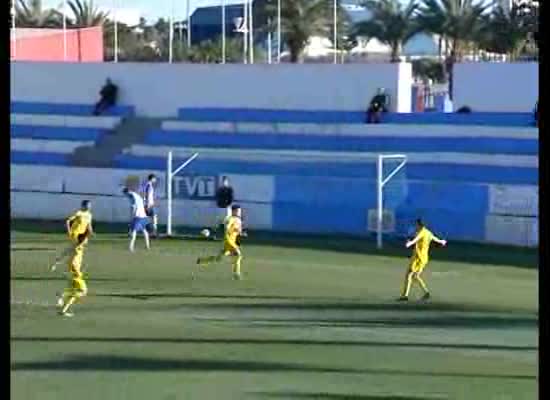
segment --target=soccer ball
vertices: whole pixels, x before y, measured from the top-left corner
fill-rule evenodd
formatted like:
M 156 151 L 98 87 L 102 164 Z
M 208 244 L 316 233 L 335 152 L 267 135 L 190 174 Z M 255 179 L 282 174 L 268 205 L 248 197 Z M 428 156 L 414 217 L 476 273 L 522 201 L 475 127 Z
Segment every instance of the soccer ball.
M 210 237 L 210 230 L 208 229 L 203 229 L 201 232 L 201 236 L 204 236 L 202 237 L 206 238 Z

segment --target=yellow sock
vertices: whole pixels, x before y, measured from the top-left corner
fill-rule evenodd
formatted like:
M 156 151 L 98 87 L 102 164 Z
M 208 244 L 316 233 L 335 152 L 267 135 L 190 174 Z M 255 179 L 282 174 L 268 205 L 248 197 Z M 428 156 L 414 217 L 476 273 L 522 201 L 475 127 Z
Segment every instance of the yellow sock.
M 409 272 L 406 277 L 402 293 L 402 297 L 408 297 L 409 295 L 412 284 L 413 278 L 413 273 L 411 272 Z
M 240 274 L 241 264 L 242 256 L 237 256 L 237 257 L 233 265 L 233 273 L 236 274 Z
M 429 293 L 427 286 L 421 277 L 417 275 L 416 278 L 416 279 L 425 293 Z

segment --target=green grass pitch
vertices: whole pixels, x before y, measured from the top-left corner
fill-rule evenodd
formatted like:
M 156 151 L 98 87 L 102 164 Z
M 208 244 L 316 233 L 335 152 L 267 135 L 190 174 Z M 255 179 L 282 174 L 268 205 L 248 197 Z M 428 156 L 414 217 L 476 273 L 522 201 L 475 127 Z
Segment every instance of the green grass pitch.
M 243 281 L 232 281 L 228 262 L 198 272 L 195 262 L 197 256 L 217 251 L 221 243 L 202 240 L 153 240 L 151 252 L 144 252 L 141 236 L 136 254 L 129 254 L 125 235 L 106 232 L 108 227 L 96 226 L 98 234 L 85 253 L 85 269 L 89 277 L 90 297 L 74 308 L 75 318 L 65 319 L 56 316 L 54 295 L 67 285 L 62 271 L 48 272 L 48 265 L 65 242 L 61 225 L 14 222 L 12 226 L 11 275 L 11 398 L 17 400 L 77 400 L 283 399 L 426 400 L 453 399 L 476 400 L 533 400 L 537 398 L 538 279 L 536 250 L 530 250 L 450 243 L 449 249 L 433 249 L 431 262 L 425 275 L 434 297 L 430 302 L 395 303 L 407 263 L 406 251 L 394 245 L 377 254 L 370 240 L 286 237 L 252 234 L 244 244 Z

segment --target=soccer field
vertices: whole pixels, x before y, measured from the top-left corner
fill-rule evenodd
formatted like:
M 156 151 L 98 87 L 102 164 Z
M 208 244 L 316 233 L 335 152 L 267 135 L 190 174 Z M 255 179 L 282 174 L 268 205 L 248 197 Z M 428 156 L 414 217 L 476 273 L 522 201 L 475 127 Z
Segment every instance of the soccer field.
M 56 316 L 55 297 L 67 284 L 62 271 L 48 272 L 48 265 L 66 241 L 61 225 L 36 225 L 15 222 L 12 227 L 11 274 L 11 368 L 12 400 L 102 399 L 132 400 L 279 399 L 431 400 L 439 399 L 497 400 L 537 399 L 538 279 L 536 250 L 452 244 L 446 249 L 433 248 L 431 263 L 425 276 L 434 298 L 425 304 L 416 300 L 421 293 L 413 291 L 412 302 L 405 304 L 396 302 L 407 263 L 406 251 L 391 247 L 378 255 L 370 242 L 352 239 L 251 236 L 244 246 L 243 281 L 232 281 L 229 263 L 214 265 L 199 271 L 194 262 L 198 256 L 217 252 L 221 243 L 195 240 L 153 240 L 151 252 L 143 251 L 143 241 L 138 237 L 136 254 L 129 254 L 125 235 L 104 233 L 100 224 L 83 260 L 91 295 L 75 307 L 75 318 L 66 319 Z

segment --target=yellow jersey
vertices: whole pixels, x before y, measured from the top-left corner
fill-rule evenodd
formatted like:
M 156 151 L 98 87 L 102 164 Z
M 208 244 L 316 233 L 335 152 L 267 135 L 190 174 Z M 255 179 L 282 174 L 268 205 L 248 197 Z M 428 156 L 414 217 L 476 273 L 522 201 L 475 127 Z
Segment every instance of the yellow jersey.
M 86 233 L 90 227 L 92 220 L 92 215 L 90 211 L 79 210 L 67 220 L 70 226 L 70 232 L 71 236 L 78 236 Z
M 241 218 L 234 216 L 230 216 L 225 219 L 225 235 L 224 240 L 231 243 L 236 243 L 238 237 L 241 233 Z
M 420 236 L 419 240 L 416 242 L 413 256 L 423 261 L 427 261 L 429 258 L 429 250 L 431 242 L 435 236 L 427 228 L 423 227 L 417 233 L 416 237 Z

